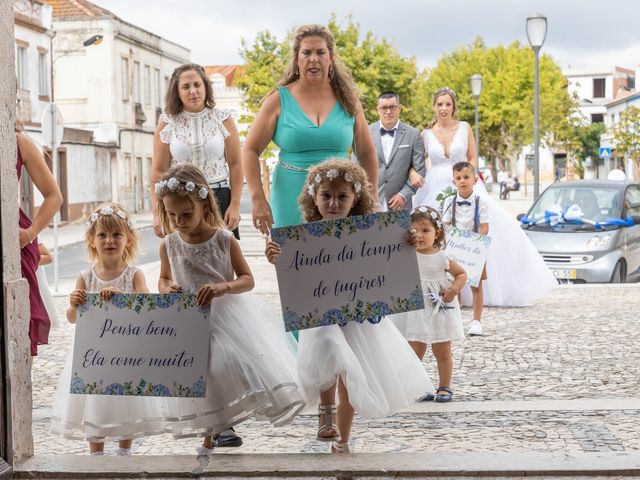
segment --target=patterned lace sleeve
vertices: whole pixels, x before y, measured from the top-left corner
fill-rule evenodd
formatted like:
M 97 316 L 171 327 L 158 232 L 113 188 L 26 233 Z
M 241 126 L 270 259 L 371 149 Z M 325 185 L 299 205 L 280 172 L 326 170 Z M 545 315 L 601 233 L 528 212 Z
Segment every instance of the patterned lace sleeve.
M 160 132 L 160 139 L 163 143 L 168 144 L 170 143 L 171 139 L 174 129 L 174 123 L 172 119 L 164 113 L 160 115 L 159 120 L 166 124 L 164 128 Z
M 231 112 L 226 109 L 221 109 L 213 108 L 215 117 L 218 121 L 219 128 L 225 140 L 230 134 L 226 128 L 223 123 L 225 121 L 229 118 L 231 118 Z

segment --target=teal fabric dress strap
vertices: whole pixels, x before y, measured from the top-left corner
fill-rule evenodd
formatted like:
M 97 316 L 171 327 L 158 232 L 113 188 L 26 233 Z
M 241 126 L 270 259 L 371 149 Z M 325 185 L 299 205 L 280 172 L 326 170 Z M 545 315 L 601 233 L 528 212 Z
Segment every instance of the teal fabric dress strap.
M 287 87 L 278 87 L 281 106 L 281 112 L 276 125 L 273 140 L 280 150 L 278 163 L 273 173 L 270 203 L 276 228 L 303 223 L 298 201 L 309 168 L 329 158 L 348 158 L 348 151 L 353 142 L 353 133 L 355 120 L 337 101 L 325 121 L 320 125 L 315 124 L 304 112 Z

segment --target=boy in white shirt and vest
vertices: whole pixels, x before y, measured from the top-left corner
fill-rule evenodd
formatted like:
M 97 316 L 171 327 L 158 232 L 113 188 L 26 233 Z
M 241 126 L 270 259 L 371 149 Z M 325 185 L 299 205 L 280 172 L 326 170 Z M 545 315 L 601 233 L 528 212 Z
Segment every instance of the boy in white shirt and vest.
M 443 207 L 443 222 L 463 230 L 470 230 L 483 235 L 488 235 L 489 229 L 488 203 L 486 199 L 475 194 L 473 188 L 477 180 L 476 170 L 471 163 L 464 161 L 453 165 L 453 182 L 457 190 L 457 195 L 448 197 L 445 201 Z M 481 318 L 483 307 L 483 297 L 482 280 L 487 278 L 485 265 L 478 287 L 471 286 L 472 294 L 473 319 L 466 334 L 479 336 L 483 334 L 483 328 L 481 322 Z

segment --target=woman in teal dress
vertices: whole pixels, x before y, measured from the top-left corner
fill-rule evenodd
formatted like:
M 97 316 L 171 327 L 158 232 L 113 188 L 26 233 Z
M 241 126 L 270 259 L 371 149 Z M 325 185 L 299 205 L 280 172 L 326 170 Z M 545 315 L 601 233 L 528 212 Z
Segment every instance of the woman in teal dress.
M 249 131 L 242 154 L 246 177 L 252 201 L 254 226 L 267 235 L 272 226 L 279 227 L 303 223 L 298 201 L 309 167 L 333 157 L 349 158 L 349 148 L 353 147 L 358 160 L 367 173 L 372 185 L 377 185 L 377 163 L 375 150 L 353 80 L 335 52 L 332 34 L 326 27 L 319 25 L 307 25 L 297 29 L 294 39 L 291 62 L 280 85 L 265 99 Z M 280 149 L 279 159 L 274 174 L 269 205 L 261 183 L 259 157 L 272 139 Z

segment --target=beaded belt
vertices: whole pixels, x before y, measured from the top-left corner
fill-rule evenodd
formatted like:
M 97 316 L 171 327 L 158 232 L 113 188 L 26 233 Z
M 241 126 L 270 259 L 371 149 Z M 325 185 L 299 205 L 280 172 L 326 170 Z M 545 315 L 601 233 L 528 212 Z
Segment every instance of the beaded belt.
M 308 168 L 301 168 L 287 163 L 279 159 L 277 163 L 285 169 L 297 172 L 306 173 L 308 172 Z
M 224 180 L 217 182 L 209 183 L 209 187 L 212 189 L 227 188 L 229 188 L 229 184 L 228 180 Z

